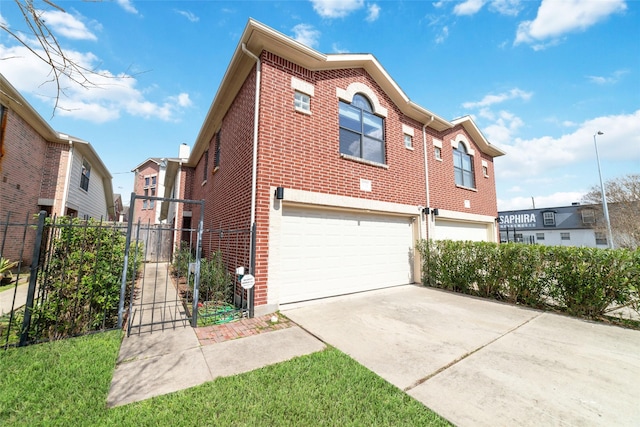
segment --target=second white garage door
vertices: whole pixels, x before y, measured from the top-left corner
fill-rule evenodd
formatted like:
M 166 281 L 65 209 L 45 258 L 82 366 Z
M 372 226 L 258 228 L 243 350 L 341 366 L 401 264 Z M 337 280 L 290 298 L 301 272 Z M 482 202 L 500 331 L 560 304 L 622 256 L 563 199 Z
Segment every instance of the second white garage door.
M 466 240 L 475 241 L 490 241 L 488 233 L 488 225 L 485 223 L 479 223 L 458 221 L 440 220 L 437 219 L 435 223 L 435 240 L 451 240 L 462 241 Z
M 280 303 L 288 303 L 412 283 L 414 235 L 412 222 L 409 217 L 378 215 L 367 213 L 340 212 L 284 206 L 281 227 L 281 258 L 279 279 Z

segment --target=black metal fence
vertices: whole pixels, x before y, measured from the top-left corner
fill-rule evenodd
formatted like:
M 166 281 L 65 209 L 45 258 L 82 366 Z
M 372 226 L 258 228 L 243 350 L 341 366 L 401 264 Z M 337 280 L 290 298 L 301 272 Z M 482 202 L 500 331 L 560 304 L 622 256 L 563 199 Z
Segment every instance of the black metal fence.
M 254 234 L 251 229 L 203 229 L 198 252 L 197 230 L 140 224 L 134 227 L 121 223 L 50 217 L 43 211 L 37 216 L 28 216 L 24 222 L 14 222 L 8 217 L 0 225 L 0 257 L 11 262 L 11 268 L 0 286 L 0 347 L 5 348 L 76 336 L 98 331 L 118 328 L 123 305 L 127 303 L 128 328 L 135 310 L 162 313 L 152 323 L 166 318 L 167 307 L 171 303 L 193 320 L 192 327 L 224 323 L 240 318 L 253 316 L 253 289 L 247 290 L 240 285 L 243 274 L 251 273 L 253 262 L 251 248 Z M 194 265 L 202 266 L 199 293 L 193 293 Z M 131 234 L 128 262 L 124 262 L 128 230 Z M 145 300 L 144 289 L 153 296 L 151 305 Z M 173 295 L 173 301 L 156 297 L 160 295 Z M 201 255 L 200 262 L 196 263 L 196 253 Z M 126 276 L 126 286 L 122 286 L 122 278 Z
M 64 217 L 48 217 L 43 210 L 37 217 L 29 216 L 25 222 L 12 223 L 9 217 L 0 224 L 0 257 L 16 263 L 8 272 L 3 273 L 3 283 L 0 289 L 0 344 L 4 348 L 86 334 L 95 331 L 117 328 L 117 321 L 120 281 L 123 265 L 122 260 L 126 228 L 122 224 L 91 220 L 81 220 Z

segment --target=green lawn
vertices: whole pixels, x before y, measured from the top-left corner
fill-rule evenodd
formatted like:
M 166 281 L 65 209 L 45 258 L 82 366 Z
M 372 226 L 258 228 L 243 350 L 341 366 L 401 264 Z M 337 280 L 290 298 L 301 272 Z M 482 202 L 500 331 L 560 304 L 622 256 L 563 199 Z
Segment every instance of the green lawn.
M 157 425 L 186 426 L 313 426 L 317 425 L 338 426 L 446 426 L 448 422 L 347 356 L 333 348 L 233 377 L 223 378 L 183 391 L 111 409 L 106 408 L 106 400 L 121 338 L 119 330 L 83 337 L 0 352 L 0 425 L 119 426 Z

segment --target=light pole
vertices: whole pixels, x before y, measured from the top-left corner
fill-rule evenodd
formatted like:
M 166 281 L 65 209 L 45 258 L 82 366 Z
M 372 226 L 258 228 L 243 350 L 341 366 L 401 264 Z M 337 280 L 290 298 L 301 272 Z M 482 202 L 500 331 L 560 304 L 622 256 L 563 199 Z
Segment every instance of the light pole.
M 601 189 L 602 195 L 603 212 L 604 214 L 608 235 L 608 244 L 609 248 L 613 248 L 613 239 L 608 210 L 607 205 L 605 189 L 602 178 L 601 170 L 596 139 L 597 135 L 602 135 L 605 133 L 599 131 L 593 135 L 597 163 Z

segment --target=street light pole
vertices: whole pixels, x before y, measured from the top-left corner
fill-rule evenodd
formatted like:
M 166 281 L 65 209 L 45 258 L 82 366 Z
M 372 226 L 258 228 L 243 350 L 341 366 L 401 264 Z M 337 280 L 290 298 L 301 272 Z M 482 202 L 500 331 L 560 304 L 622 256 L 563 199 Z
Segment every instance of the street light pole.
M 608 235 L 608 244 L 609 248 L 614 248 L 613 239 L 611 226 L 609 216 L 606 198 L 605 188 L 603 183 L 600 164 L 596 139 L 597 135 L 602 135 L 605 133 L 599 131 L 593 135 L 595 149 L 598 168 L 599 177 L 602 195 L 603 212 L 604 214 Z

